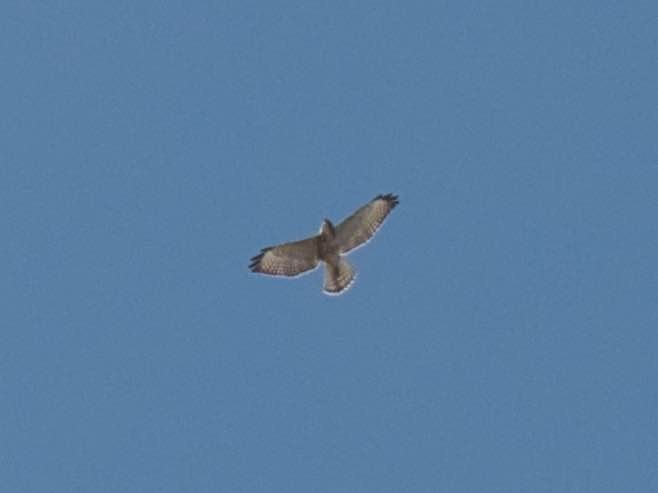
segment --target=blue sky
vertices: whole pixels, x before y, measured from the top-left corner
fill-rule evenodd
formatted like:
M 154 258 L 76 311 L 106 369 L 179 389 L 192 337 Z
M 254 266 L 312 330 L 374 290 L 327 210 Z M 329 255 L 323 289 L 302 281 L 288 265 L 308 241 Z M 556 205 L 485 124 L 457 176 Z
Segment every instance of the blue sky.
M 0 162 L 2 340 L 0 348 L 0 474 L 5 491 L 212 492 L 656 491 L 658 487 L 658 226 L 658 59 L 658 8 L 654 2 L 61 2 L 10 2 L 0 14 L 2 108 Z M 324 216 L 338 221 L 378 193 L 399 193 L 401 202 L 373 242 L 350 257 L 360 275 L 348 294 L 333 299 L 322 294 L 320 271 L 290 282 L 250 274 L 246 265 L 261 247 L 314 234 Z

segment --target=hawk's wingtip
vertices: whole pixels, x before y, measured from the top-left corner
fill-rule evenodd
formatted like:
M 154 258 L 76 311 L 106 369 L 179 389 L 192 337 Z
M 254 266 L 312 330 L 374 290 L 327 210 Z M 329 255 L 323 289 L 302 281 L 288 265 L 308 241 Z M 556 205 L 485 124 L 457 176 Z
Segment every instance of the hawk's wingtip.
M 250 259 L 249 269 L 253 272 L 259 272 L 260 263 L 262 259 L 265 252 L 263 252 L 255 256 Z
M 273 249 L 275 247 L 269 246 L 261 249 L 260 253 L 256 255 L 250 259 L 249 269 L 253 272 L 261 272 L 260 267 L 260 263 L 263 257 L 268 251 Z
M 376 197 L 375 200 L 381 199 L 386 201 L 390 204 L 391 208 L 392 208 L 396 207 L 399 203 L 399 196 L 392 193 L 388 193 L 386 194 L 381 194 Z

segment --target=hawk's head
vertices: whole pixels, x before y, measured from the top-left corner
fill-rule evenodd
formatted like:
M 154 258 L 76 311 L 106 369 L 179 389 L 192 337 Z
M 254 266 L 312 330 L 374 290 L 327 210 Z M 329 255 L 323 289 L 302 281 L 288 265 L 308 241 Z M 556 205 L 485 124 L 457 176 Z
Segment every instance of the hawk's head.
M 325 237 L 327 239 L 331 239 L 335 237 L 335 230 L 334 226 L 330 220 L 326 219 L 324 219 L 320 231 L 321 236 Z

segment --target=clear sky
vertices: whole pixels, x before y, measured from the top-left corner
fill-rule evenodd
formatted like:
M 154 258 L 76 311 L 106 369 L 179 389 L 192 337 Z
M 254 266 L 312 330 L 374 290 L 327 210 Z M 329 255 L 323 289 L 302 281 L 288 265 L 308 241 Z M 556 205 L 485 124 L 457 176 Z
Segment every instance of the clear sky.
M 0 10 L 0 279 L 2 307 L 0 353 L 0 478 L 5 492 L 587 492 L 658 492 L 658 5 L 654 2 L 517 1 L 409 2 L 122 1 L 114 2 L 6 2 Z M 398 193 L 401 201 L 375 240 L 349 258 L 360 272 L 354 288 L 336 299 L 323 295 L 321 270 L 291 282 L 251 274 L 246 266 L 261 247 L 314 234 L 325 216 L 336 222 L 379 193 Z

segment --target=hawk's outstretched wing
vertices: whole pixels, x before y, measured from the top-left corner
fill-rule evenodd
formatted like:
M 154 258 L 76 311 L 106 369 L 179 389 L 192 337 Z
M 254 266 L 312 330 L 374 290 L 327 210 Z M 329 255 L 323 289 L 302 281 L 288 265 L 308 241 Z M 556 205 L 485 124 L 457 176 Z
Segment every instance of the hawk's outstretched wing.
M 397 195 L 389 194 L 383 195 L 379 195 L 342 222 L 335 228 L 336 234 L 336 240 L 339 246 L 341 253 L 345 253 L 367 242 L 376 232 L 382 224 L 388 214 L 399 202 Z
M 249 268 L 254 272 L 272 275 L 289 276 L 296 276 L 317 267 L 319 262 L 318 251 L 318 237 L 316 236 L 302 240 L 269 247 L 263 248 L 260 253 L 252 258 Z

